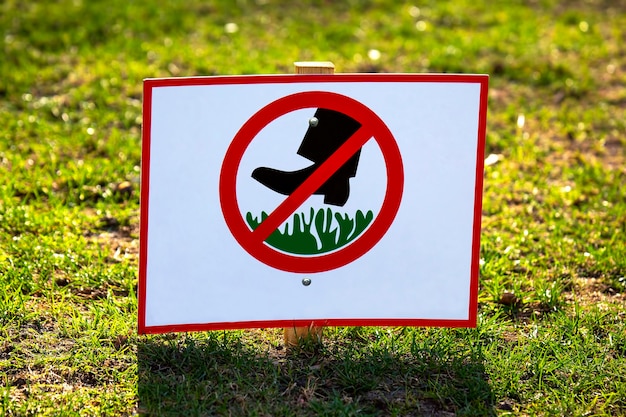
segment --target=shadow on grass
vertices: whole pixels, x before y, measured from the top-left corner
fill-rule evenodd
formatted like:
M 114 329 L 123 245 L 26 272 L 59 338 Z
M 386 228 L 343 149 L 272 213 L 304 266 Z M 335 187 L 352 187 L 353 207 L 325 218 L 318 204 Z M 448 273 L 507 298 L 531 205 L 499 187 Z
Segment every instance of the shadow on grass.
M 286 353 L 281 345 L 251 343 L 242 339 L 242 332 L 211 332 L 203 335 L 154 336 L 143 338 L 138 343 L 138 388 L 140 413 L 147 415 L 426 415 L 442 416 L 461 415 L 495 415 L 494 397 L 488 384 L 480 352 L 464 351 L 445 343 L 441 346 L 432 346 L 413 340 L 400 350 L 370 343 L 327 340 L 324 347 L 314 352 Z

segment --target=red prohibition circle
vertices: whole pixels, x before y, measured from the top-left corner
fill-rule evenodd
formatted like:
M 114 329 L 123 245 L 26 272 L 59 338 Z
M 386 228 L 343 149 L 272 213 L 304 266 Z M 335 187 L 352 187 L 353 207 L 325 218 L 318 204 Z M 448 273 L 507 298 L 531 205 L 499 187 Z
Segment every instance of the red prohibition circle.
M 283 271 L 299 273 L 312 273 L 328 271 L 349 264 L 369 251 L 384 235 L 391 225 L 398 211 L 402 198 L 404 178 L 402 159 L 399 148 L 391 132 L 381 119 L 370 109 L 361 103 L 349 97 L 335 93 L 318 91 L 298 93 L 281 98 L 265 106 L 252 116 L 239 130 L 232 141 L 225 155 L 220 173 L 219 186 L 220 205 L 227 225 L 236 241 L 253 257 L 267 265 Z M 380 211 L 368 229 L 358 238 L 349 245 L 330 253 L 317 256 L 295 256 L 278 251 L 260 240 L 253 237 L 252 232 L 241 214 L 237 199 L 236 186 L 236 178 L 241 160 L 247 148 L 260 131 L 274 120 L 290 112 L 305 108 L 324 108 L 340 112 L 349 116 L 361 123 L 378 145 L 382 152 L 386 166 L 387 182 L 385 197 Z

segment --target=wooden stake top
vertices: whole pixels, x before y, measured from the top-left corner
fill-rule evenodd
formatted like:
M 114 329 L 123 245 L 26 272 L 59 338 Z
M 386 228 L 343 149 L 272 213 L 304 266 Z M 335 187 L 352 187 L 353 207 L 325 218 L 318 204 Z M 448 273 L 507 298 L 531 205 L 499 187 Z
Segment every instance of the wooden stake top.
M 307 61 L 303 62 L 295 62 L 295 74 L 334 74 L 335 67 L 332 62 L 316 62 L 318 61 L 310 62 Z

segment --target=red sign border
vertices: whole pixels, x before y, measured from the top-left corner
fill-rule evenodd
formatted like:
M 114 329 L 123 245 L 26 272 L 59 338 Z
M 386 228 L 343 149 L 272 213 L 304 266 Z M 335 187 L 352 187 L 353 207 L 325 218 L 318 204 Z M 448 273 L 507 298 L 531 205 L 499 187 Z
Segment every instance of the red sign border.
M 382 120 L 370 109 L 361 103 L 349 97 L 332 92 L 311 91 L 297 93 L 281 98 L 270 103 L 253 115 L 241 128 L 235 136 L 225 155 L 221 171 L 219 188 L 222 211 L 228 227 L 239 244 L 253 257 L 267 265 L 286 272 L 303 273 L 311 273 L 324 272 L 344 266 L 364 255 L 382 238 L 391 225 L 400 206 L 404 181 L 403 166 L 399 148 L 392 134 Z M 292 111 L 320 107 L 341 112 L 360 122 L 365 129 L 371 131 L 383 154 L 388 178 L 385 198 L 380 211 L 368 229 L 352 243 L 332 253 L 308 257 L 286 254 L 252 239 L 252 233 L 241 215 L 236 196 L 236 179 L 241 159 L 250 144 L 262 129 L 274 120 Z
M 484 74 L 336 74 L 332 76 L 324 75 L 264 75 L 196 77 L 145 79 L 143 86 L 143 113 L 142 136 L 140 224 L 139 272 L 138 293 L 138 334 L 154 334 L 176 332 L 244 329 L 251 328 L 268 328 L 315 325 L 334 326 L 416 326 L 439 327 L 476 327 L 477 319 L 482 201 L 489 76 Z M 474 201 L 474 219 L 473 224 L 468 315 L 466 319 L 395 319 L 389 318 L 333 319 L 279 320 L 158 325 L 146 325 L 146 294 L 147 278 L 149 191 L 150 167 L 150 144 L 152 120 L 152 93 L 154 88 L 184 86 L 314 83 L 364 83 L 362 82 L 419 83 L 431 83 L 476 84 L 480 85 L 476 157 L 476 167 Z

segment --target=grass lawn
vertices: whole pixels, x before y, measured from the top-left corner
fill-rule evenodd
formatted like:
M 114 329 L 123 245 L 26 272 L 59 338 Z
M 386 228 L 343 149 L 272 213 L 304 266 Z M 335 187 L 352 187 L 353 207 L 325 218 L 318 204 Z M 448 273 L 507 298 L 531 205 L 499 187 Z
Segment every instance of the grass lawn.
M 626 415 L 626 2 L 622 0 L 541 0 L 486 2 L 473 0 L 404 2 L 391 0 L 305 1 L 268 0 L 108 1 L 64 0 L 55 1 L 0 1 L 0 407 L 3 415 L 489 415 Z M 141 336 L 136 335 L 140 147 L 142 80 L 149 77 L 227 74 L 290 73 L 297 60 L 333 60 L 339 72 L 458 72 L 491 74 L 490 84 L 478 323 L 477 329 L 397 328 L 328 328 L 322 349 L 286 353 L 280 329 Z

